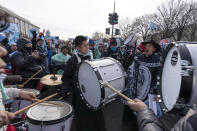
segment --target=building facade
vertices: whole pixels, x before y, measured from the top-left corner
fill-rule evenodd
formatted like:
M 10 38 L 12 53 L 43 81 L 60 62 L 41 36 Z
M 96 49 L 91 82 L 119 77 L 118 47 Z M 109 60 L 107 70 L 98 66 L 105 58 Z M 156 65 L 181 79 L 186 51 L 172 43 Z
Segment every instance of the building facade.
M 19 29 L 19 33 L 21 37 L 30 37 L 29 34 L 29 29 L 36 29 L 38 33 L 40 29 L 38 26 L 37 26 L 33 24 L 28 20 L 16 14 L 12 11 L 1 5 L 0 6 L 0 11 L 3 11 L 9 14 L 10 18 L 8 19 L 10 19 L 10 23 L 12 23 L 17 24 Z

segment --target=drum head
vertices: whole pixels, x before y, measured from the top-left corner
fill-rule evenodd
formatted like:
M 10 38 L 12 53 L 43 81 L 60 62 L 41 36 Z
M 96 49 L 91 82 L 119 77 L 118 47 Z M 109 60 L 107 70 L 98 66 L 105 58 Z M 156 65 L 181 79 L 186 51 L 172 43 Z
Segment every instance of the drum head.
M 28 110 L 27 114 L 27 118 L 32 121 L 36 123 L 37 122 L 44 122 L 44 124 L 47 124 L 47 122 L 55 122 L 66 119 L 66 117 L 71 115 L 72 111 L 72 109 L 71 105 L 68 104 L 63 102 L 57 101 L 52 101 L 50 102 L 58 103 L 64 105 L 64 106 L 59 105 L 55 105 L 44 103 L 42 103 L 33 107 Z
M 180 54 L 177 47 L 175 46 L 173 46 L 169 51 L 164 62 L 162 73 L 161 84 L 161 94 L 163 101 L 164 104 L 167 109 L 168 110 L 172 110 L 176 103 L 179 96 L 179 95 L 181 88 L 182 77 L 181 74 L 182 69 L 181 68 L 181 59 Z
M 95 72 L 93 69 L 88 63 L 84 62 L 80 65 L 78 72 L 78 78 L 79 86 L 81 93 L 82 96 L 85 102 L 94 108 L 95 108 L 99 107 L 101 100 L 101 87 L 99 81 Z
M 144 100 L 147 96 L 149 92 L 150 88 L 151 76 L 151 74 L 149 70 L 146 66 L 139 66 L 138 80 L 137 87 L 137 98 L 142 99 L 140 100 Z
M 37 97 L 40 93 L 38 90 L 29 88 L 23 89 L 25 91 L 31 92 L 35 94 Z

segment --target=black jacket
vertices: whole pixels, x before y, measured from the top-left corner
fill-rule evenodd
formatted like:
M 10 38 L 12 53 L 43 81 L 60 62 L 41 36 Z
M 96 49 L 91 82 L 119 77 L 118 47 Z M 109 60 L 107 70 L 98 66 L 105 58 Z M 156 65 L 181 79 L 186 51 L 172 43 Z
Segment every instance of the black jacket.
M 48 64 L 48 52 L 45 50 L 47 49 L 45 49 L 41 46 L 36 46 L 36 50 L 38 51 L 40 57 L 39 62 L 43 69 L 45 73 L 49 73 Z
M 157 94 L 157 78 L 158 72 L 160 65 L 160 56 L 156 53 L 149 57 L 147 57 L 143 54 L 136 56 L 135 55 L 134 62 L 129 67 L 127 71 L 128 76 L 127 78 L 128 82 L 126 88 L 127 89 L 123 92 L 130 98 L 136 98 L 136 97 L 142 100 L 143 100 L 147 99 L 148 95 L 148 93 L 155 94 Z M 145 74 L 146 72 L 146 76 Z M 147 77 L 148 76 L 150 77 Z
M 67 92 L 71 91 L 72 97 L 72 103 L 75 111 L 76 123 L 77 130 L 84 131 L 105 131 L 104 117 L 103 116 L 102 109 L 95 111 L 86 106 L 86 105 L 82 99 L 81 98 L 79 90 L 77 87 L 77 80 L 78 62 L 77 56 L 74 54 L 67 62 L 64 69 L 64 73 L 62 77 L 62 89 L 63 97 L 65 96 Z M 90 56 L 82 57 L 84 56 L 79 55 L 82 61 L 85 60 L 90 59 Z
M 137 118 L 139 129 L 141 131 L 164 131 L 163 125 L 160 122 L 155 115 L 152 110 L 148 109 L 146 109 L 144 110 L 139 112 Z M 197 113 L 195 111 L 191 110 L 189 110 L 189 111 L 186 116 L 185 116 L 177 122 L 171 130 L 172 131 L 196 131 L 197 129 L 196 120 L 197 122 Z
M 145 66 L 148 67 L 149 71 L 151 72 L 152 78 L 151 83 L 151 87 L 155 87 L 156 86 L 158 71 L 160 66 L 161 66 L 160 62 L 161 64 L 161 57 L 158 53 L 154 53 L 153 55 L 149 57 L 145 57 L 145 55 L 143 54 L 138 56 L 138 60 L 141 62 L 145 63 Z
M 30 77 L 39 70 L 41 69 L 41 67 L 38 60 L 34 58 L 31 54 L 33 52 L 25 50 L 24 45 L 21 45 L 21 47 L 11 58 L 11 59 L 13 63 L 16 67 L 17 69 L 16 74 L 20 75 L 24 78 L 28 78 Z M 42 71 L 39 75 L 43 74 L 43 73 Z

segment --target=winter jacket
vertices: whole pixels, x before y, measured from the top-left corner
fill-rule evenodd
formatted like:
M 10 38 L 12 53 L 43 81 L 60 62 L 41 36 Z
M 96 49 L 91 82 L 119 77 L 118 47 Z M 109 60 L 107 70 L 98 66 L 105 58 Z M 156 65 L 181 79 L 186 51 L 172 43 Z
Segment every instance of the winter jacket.
M 11 99 L 15 99 L 13 98 L 19 97 L 20 91 L 20 89 L 12 88 L 4 88 L 6 95 Z M 3 99 L 2 94 L 1 92 L 2 92 L 0 89 L 0 110 L 5 110 L 3 103 Z M 0 131 L 6 131 L 7 126 L 3 126 L 5 127 L 0 128 Z
M 134 58 L 134 62 L 129 67 L 127 72 L 128 76 L 128 83 L 126 87 L 126 91 L 124 92 L 129 98 L 133 98 L 132 99 L 137 97 L 139 99 L 144 100 L 147 98 L 148 94 L 149 93 L 153 94 L 157 94 L 156 82 L 159 68 L 160 66 L 160 56 L 156 53 L 149 57 L 147 57 L 143 54 L 139 55 Z M 139 79 L 136 79 L 137 78 Z
M 145 109 L 145 110 L 140 111 L 137 116 L 137 118 L 139 129 L 141 131 L 164 131 L 163 125 L 160 122 L 157 118 L 153 111 L 149 109 Z M 197 129 L 196 120 L 197 122 L 197 114 L 195 110 L 190 109 L 187 114 L 186 116 L 185 116 L 177 122 L 171 130 L 172 131 L 196 131 Z
M 105 131 L 105 126 L 104 119 L 102 111 L 102 109 L 94 110 L 89 108 L 82 99 L 80 95 L 79 89 L 78 89 L 76 84 L 77 82 L 77 73 L 78 67 L 80 62 L 92 58 L 89 56 L 82 56 L 76 53 L 67 61 L 67 63 L 64 69 L 64 73 L 62 77 L 62 83 L 63 81 L 62 88 L 63 97 L 65 96 L 67 92 L 71 91 L 72 97 L 72 103 L 75 111 L 76 125 L 77 130 L 84 131 Z
M 12 55 L 11 59 L 13 63 L 16 67 L 17 69 L 16 74 L 20 75 L 24 78 L 28 78 L 30 77 L 39 70 L 41 69 L 41 67 L 39 62 L 40 61 L 36 59 L 31 55 L 32 53 L 32 51 L 30 51 L 26 50 L 24 45 L 22 43 L 18 43 L 17 45 L 18 49 L 18 51 L 17 51 Z M 41 74 L 44 72 L 40 73 Z
M 40 64 L 43 68 L 45 72 L 45 73 L 49 73 L 48 62 L 49 64 L 48 57 L 48 53 L 46 49 L 45 49 L 41 46 L 36 46 L 37 51 L 39 52 L 40 60 L 39 59 Z

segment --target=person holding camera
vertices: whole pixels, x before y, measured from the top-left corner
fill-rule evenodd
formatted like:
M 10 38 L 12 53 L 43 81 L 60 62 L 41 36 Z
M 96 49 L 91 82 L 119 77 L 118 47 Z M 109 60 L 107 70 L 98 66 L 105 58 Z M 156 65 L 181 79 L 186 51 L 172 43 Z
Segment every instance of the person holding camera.
M 11 58 L 11 59 L 13 62 L 13 63 L 17 69 L 16 70 L 16 74 L 20 75 L 24 78 L 29 78 L 39 70 L 42 68 L 40 65 L 39 61 L 40 59 L 39 53 L 36 51 L 32 52 L 32 44 L 30 40 L 24 38 L 20 38 L 16 43 L 17 43 L 17 51 Z M 33 81 L 31 81 L 25 85 L 29 88 L 33 88 L 37 87 L 37 82 Z M 44 72 L 42 71 L 35 77 L 40 77 L 44 75 Z
M 47 50 L 43 47 L 43 41 L 44 43 L 43 39 L 39 38 L 37 39 L 36 50 L 34 51 L 38 52 L 38 53 L 40 57 L 39 61 L 42 67 L 45 72 L 45 73 L 49 73 L 49 69 L 48 64 L 49 64 L 48 59 L 48 54 Z

